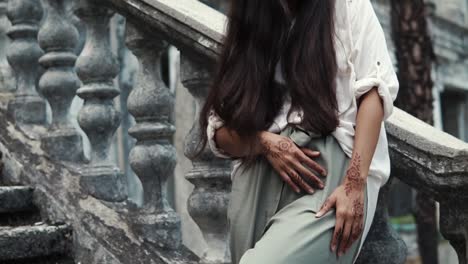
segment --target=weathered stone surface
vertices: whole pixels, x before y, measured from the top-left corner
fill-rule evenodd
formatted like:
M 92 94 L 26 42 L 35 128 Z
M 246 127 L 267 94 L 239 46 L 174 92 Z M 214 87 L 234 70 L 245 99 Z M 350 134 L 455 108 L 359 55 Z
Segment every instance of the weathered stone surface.
M 68 223 L 73 230 L 74 250 L 74 256 L 76 263 L 118 263 L 144 264 L 151 263 L 198 263 L 198 258 L 183 246 L 176 250 L 161 248 L 138 239 L 142 238 L 129 226 L 127 218 L 135 211 L 128 211 L 126 204 L 110 203 L 97 199 L 80 191 L 79 184 L 79 164 L 65 162 L 52 161 L 45 156 L 39 140 L 27 138 L 9 122 L 5 121 L 4 125 L 0 126 L 0 150 L 4 153 L 5 173 L 5 182 L 19 182 L 31 186 L 35 186 L 34 197 L 34 203 L 38 206 L 45 221 L 55 223 Z M 5 112 L 0 109 L 0 120 L 5 120 Z
M 34 207 L 32 196 L 33 198 L 33 189 L 29 187 L 17 186 L 6 186 L 4 187 L 0 187 L 0 214 L 3 213 L 26 211 L 34 210 L 35 206 Z
M 38 60 L 43 53 L 38 44 L 36 38 L 38 30 L 38 25 L 43 15 L 43 9 L 40 1 L 18 0 L 13 0 L 8 2 L 7 11 L 8 18 L 12 22 L 12 26 L 8 31 L 8 35 L 12 41 L 8 50 L 7 55 L 8 61 L 13 69 L 15 74 L 17 87 L 14 100 L 9 103 L 8 108 L 11 117 L 19 123 L 30 124 L 43 124 L 46 120 L 46 106 L 45 102 L 38 94 L 36 90 L 36 83 L 40 68 L 39 69 Z
M 199 132 L 198 119 L 196 119 L 191 130 L 185 139 L 185 155 L 192 161 L 193 167 L 186 175 L 186 179 L 192 183 L 195 187 L 187 202 L 187 209 L 190 215 L 201 229 L 208 248 L 201 257 L 201 263 L 231 263 L 231 258 L 228 243 L 227 208 L 231 189 L 230 168 L 230 162 L 226 160 L 220 159 L 215 157 L 207 146 L 198 158 L 193 158 L 198 146 Z M 200 109 L 204 102 L 210 85 L 212 64 L 202 61 L 194 60 L 181 54 L 181 80 L 185 88 L 187 88 L 195 99 L 197 104 L 197 109 Z
M 69 252 L 71 244 L 71 231 L 69 227 L 65 225 L 55 226 L 51 226 L 42 224 L 44 225 L 15 227 L 14 228 L 6 227 L 0 227 L 0 254 L 0 260 L 6 260 L 37 257 L 59 254 L 65 254 Z
M 66 256 L 62 256 L 58 255 L 60 256 L 50 256 L 35 258 L 30 258 L 18 260 L 14 260 L 2 262 L 2 264 L 75 264 L 74 260 L 70 257 Z M 102 262 L 105 263 L 110 263 L 108 262 Z
M 78 31 L 71 22 L 67 13 L 68 0 L 47 0 L 47 16 L 39 31 L 38 36 L 39 45 L 46 52 L 38 61 L 46 70 L 39 80 L 39 87 L 42 94 L 47 100 L 52 110 L 52 122 L 47 133 L 42 136 L 42 146 L 46 151 L 46 153 L 54 159 L 77 161 L 83 160 L 83 149 L 81 137 L 69 120 L 69 111 L 71 103 L 80 84 L 73 68 L 76 60 L 76 56 L 73 52 L 78 43 Z
M 100 199 L 111 201 L 123 201 L 127 198 L 125 178 L 118 167 L 110 160 L 109 150 L 114 134 L 120 123 L 121 113 L 115 108 L 113 100 L 120 92 L 113 84 L 113 79 L 118 73 L 118 63 L 110 48 L 109 33 L 109 21 L 114 12 L 90 0 L 84 0 L 78 2 L 75 12 L 83 21 L 87 29 L 85 45 L 76 62 L 76 71 L 83 85 L 77 92 L 78 96 L 84 99 L 84 104 L 78 115 L 78 123 L 88 137 L 91 145 L 91 153 L 90 164 L 82 169 L 82 186 L 84 191 Z
M 435 197 L 436 201 L 442 201 L 448 199 L 464 200 L 468 198 L 468 144 L 448 134 L 436 129 L 429 125 L 398 109 L 395 109 L 395 113 L 390 117 L 386 124 L 388 134 L 390 154 L 392 161 L 392 173 L 403 182 L 417 189 Z
M 105 1 L 129 19 L 142 22 L 154 29 L 163 36 L 165 40 L 181 49 L 186 51 L 186 55 L 192 53 L 197 57 L 210 60 L 214 62 L 220 51 L 219 49 L 223 36 L 226 19 L 224 15 L 205 5 L 196 1 L 188 1 L 158 0 L 153 1 L 107 0 Z
M 129 23 L 127 27 L 126 44 L 139 60 L 139 69 L 135 86 L 128 97 L 128 110 L 135 119 L 137 123 L 129 129 L 129 134 L 138 141 L 132 149 L 129 156 L 131 168 L 139 178 L 143 187 L 143 207 L 135 209 L 135 214 L 129 218 L 134 229 L 148 241 L 158 246 L 176 249 L 181 246 L 180 220 L 177 215 L 167 202 L 165 187 L 168 177 L 172 175 L 176 162 L 175 149 L 170 140 L 175 130 L 174 126 L 169 122 L 169 118 L 173 111 L 174 98 L 164 83 L 161 77 L 160 61 L 162 52 L 167 48 L 167 44 L 155 34 L 149 35 L 141 29 Z
M 13 75 L 12 69 L 8 63 L 6 56 L 7 47 L 9 46 L 10 42 L 6 34 L 7 31 L 11 24 L 6 16 L 8 0 L 1 0 L 0 3 L 0 93 L 12 93 L 16 89 L 16 85 L 15 78 Z
M 389 223 L 387 200 L 390 186 L 390 182 L 388 182 L 380 191 L 378 199 L 376 211 L 371 228 L 369 231 L 367 238 L 356 262 L 356 264 L 366 264 L 370 263 L 389 264 L 402 264 L 406 263 L 407 252 L 407 248 L 403 240 L 398 235 Z

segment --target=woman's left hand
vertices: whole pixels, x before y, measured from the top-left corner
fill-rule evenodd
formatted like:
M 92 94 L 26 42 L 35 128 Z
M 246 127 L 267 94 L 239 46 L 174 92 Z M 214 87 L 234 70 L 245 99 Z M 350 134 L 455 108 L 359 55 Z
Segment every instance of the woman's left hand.
M 333 208 L 336 208 L 336 223 L 331 243 L 331 249 L 334 253 L 336 251 L 338 256 L 342 255 L 350 248 L 353 243 L 359 239 L 363 231 L 364 215 L 364 194 L 366 183 L 365 178 L 361 176 L 359 165 L 359 157 L 354 158 L 347 171 L 343 184 L 338 187 L 328 198 L 317 213 L 315 217 L 320 217 L 322 216 Z

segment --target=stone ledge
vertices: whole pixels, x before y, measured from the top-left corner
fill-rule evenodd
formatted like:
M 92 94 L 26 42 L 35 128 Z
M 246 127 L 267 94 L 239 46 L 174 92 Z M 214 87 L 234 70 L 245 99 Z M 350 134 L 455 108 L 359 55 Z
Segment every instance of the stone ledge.
M 412 187 L 425 192 L 433 196 L 439 201 L 452 198 L 463 199 L 468 199 L 468 144 L 421 121 L 399 109 L 395 109 L 394 114 L 390 117 L 386 123 L 386 127 L 388 135 L 390 154 L 392 162 L 392 173 L 402 181 Z

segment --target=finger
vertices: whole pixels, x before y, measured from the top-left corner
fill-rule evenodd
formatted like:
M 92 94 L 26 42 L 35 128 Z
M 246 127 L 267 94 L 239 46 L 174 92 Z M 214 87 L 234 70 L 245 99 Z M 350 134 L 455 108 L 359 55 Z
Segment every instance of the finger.
M 291 169 L 291 170 L 288 171 L 288 174 L 292 181 L 301 188 L 305 191 L 310 194 L 312 194 L 314 193 L 314 189 L 299 175 L 296 171 Z
M 347 218 L 345 221 L 344 227 L 340 242 L 339 243 L 338 256 L 342 256 L 343 255 L 345 251 L 345 247 L 346 247 L 350 238 L 351 232 L 352 231 L 353 219 Z
M 307 166 L 321 174 L 323 176 L 327 176 L 327 172 L 325 168 L 318 163 L 311 159 L 311 157 L 314 158 L 310 155 L 307 155 L 306 151 L 308 151 L 312 152 L 311 150 L 305 149 L 301 149 L 302 151 L 301 156 L 300 154 L 301 162 L 304 162 Z
M 362 219 L 358 218 L 356 218 L 353 223 L 351 234 L 347 244 L 345 247 L 345 252 L 347 252 L 349 250 L 353 243 L 355 243 L 360 237 L 362 233 Z
M 336 202 L 336 198 L 333 194 L 329 197 L 328 197 L 320 209 L 317 213 L 316 216 L 317 218 L 321 217 L 326 213 L 332 209 L 334 207 L 335 207 Z
M 284 182 L 290 186 L 296 193 L 300 193 L 300 189 L 291 179 L 286 172 L 282 171 L 281 170 L 280 175 Z
M 336 220 L 336 222 L 333 235 L 332 238 L 331 245 L 330 245 L 332 253 L 333 252 L 335 252 L 337 248 L 337 244 L 341 236 L 343 229 L 344 218 L 343 217 L 339 217 L 337 213 Z
M 308 156 L 312 158 L 316 158 L 320 156 L 320 152 L 318 151 L 314 151 L 310 149 L 306 148 L 300 148 L 302 152 L 306 154 Z
M 293 164 L 296 171 L 308 179 L 312 182 L 316 184 L 316 186 L 323 190 L 324 186 L 324 185 L 322 181 L 313 173 L 309 170 L 305 168 L 302 164 L 298 162 L 294 162 Z

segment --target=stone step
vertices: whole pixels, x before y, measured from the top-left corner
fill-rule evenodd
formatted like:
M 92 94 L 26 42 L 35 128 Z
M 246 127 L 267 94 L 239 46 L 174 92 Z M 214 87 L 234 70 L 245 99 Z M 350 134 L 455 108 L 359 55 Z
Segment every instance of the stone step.
M 0 227 L 0 263 L 7 261 L 17 260 L 17 262 L 22 259 L 35 258 L 60 255 L 65 255 L 70 252 L 71 244 L 71 229 L 66 225 L 53 226 L 44 224 L 34 226 L 6 227 Z
M 31 211 L 35 209 L 33 202 L 33 188 L 22 186 L 0 186 L 0 213 L 7 213 L 18 212 Z
M 58 255 L 56 256 L 51 256 L 36 258 L 32 258 L 17 260 L 2 261 L 2 264 L 75 264 L 74 259 L 69 256 Z
M 0 186 L 0 226 L 14 226 L 29 225 L 40 221 L 40 214 L 38 210 L 33 203 L 33 189 L 29 187 L 19 186 Z

